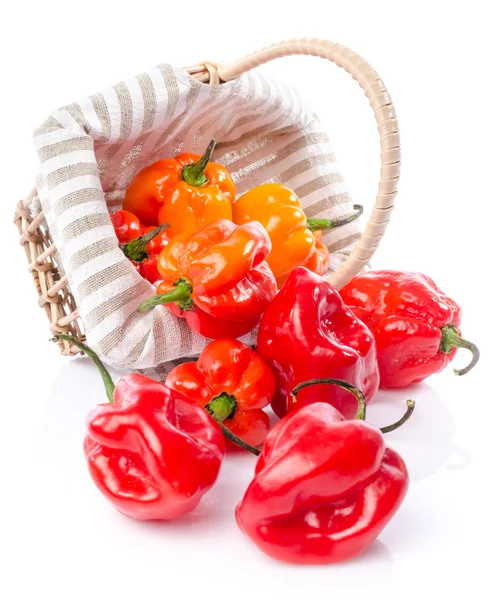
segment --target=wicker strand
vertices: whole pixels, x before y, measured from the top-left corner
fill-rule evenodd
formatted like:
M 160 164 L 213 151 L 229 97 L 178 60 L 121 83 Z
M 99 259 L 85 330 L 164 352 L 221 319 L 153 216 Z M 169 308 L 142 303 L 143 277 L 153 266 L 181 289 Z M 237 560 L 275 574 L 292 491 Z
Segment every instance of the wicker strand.
M 74 300 L 68 289 L 66 276 L 60 277 L 59 272 L 56 253 L 56 248 L 49 234 L 42 212 L 33 219 L 28 210 L 24 209 L 24 204 L 21 200 L 17 205 L 14 220 L 20 234 L 20 243 L 24 248 L 32 277 L 39 296 L 38 300 L 39 306 L 44 308 L 51 324 L 50 329 L 52 333 L 67 333 L 83 340 L 85 339 L 82 326 Z M 62 355 L 73 355 L 81 353 L 78 348 L 60 339 L 58 343 Z

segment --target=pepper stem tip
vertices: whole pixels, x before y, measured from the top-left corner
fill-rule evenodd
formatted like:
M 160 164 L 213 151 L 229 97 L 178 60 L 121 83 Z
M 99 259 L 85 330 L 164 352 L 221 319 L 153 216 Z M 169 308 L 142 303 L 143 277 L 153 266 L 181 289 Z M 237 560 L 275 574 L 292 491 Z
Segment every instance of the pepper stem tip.
M 126 257 L 137 262 L 141 262 L 148 258 L 148 253 L 146 249 L 147 244 L 164 230 L 170 226 L 169 224 L 165 223 L 160 225 L 153 230 L 142 236 L 132 241 L 122 245 L 121 248 Z
M 409 398 L 406 402 L 407 409 L 403 416 L 397 421 L 389 426 L 381 427 L 380 431 L 385 434 L 393 431 L 397 429 L 403 425 L 411 416 L 414 410 L 415 406 L 415 401 Z
M 354 221 L 363 214 L 363 205 L 356 204 L 352 206 L 356 212 L 341 218 L 328 219 L 316 218 L 311 218 L 307 219 L 307 227 L 311 232 L 329 230 L 342 226 Z
M 299 391 L 304 388 L 309 386 L 321 384 L 336 385 L 352 393 L 356 398 L 358 403 L 358 407 L 355 419 L 365 420 L 366 416 L 366 398 L 362 391 L 355 386 L 345 381 L 331 378 L 319 378 L 317 379 L 312 379 L 298 384 L 291 392 L 291 398 L 295 399 Z
M 257 456 L 261 455 L 260 454 L 260 450 L 257 448 L 248 444 L 243 440 L 237 436 L 232 432 L 222 423 L 218 422 L 219 425 L 223 433 L 224 437 L 240 447 Z
M 480 352 L 477 346 L 473 343 L 461 337 L 457 328 L 453 325 L 448 325 L 442 328 L 442 337 L 440 345 L 440 352 L 446 354 L 450 354 L 454 348 L 462 348 L 470 350 L 472 354 L 472 358 L 468 365 L 461 369 L 453 369 L 455 374 L 459 376 L 464 375 L 470 371 L 478 363 L 480 356 Z

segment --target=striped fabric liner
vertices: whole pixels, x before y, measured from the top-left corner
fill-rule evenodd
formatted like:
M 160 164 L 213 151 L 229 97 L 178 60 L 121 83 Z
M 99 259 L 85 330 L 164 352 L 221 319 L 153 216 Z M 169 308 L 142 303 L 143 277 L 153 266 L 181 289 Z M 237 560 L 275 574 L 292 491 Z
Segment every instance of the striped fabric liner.
M 38 196 L 86 330 L 88 342 L 107 363 L 117 368 L 142 370 L 161 377 L 177 360 L 199 353 L 208 341 L 190 332 L 184 321 L 173 317 L 163 306 L 142 315 L 134 311 L 141 301 L 155 292 L 153 286 L 138 275 L 119 249 L 108 214 L 120 208 L 128 183 L 139 170 L 157 159 L 184 151 L 202 152 L 213 136 L 218 142 L 213 158 L 228 167 L 236 180 L 239 195 L 263 182 L 280 182 L 294 189 L 300 196 L 308 216 L 337 217 L 352 211 L 351 202 L 328 140 L 313 112 L 305 105 L 295 91 L 255 71 L 219 86 L 201 84 L 181 69 L 164 64 L 113 87 L 55 111 L 35 133 L 35 143 L 41 164 L 40 174 L 37 181 Z M 326 239 L 332 250 L 332 269 L 336 269 L 348 254 L 359 235 L 357 222 L 327 234 Z M 254 340 L 251 333 L 245 341 Z

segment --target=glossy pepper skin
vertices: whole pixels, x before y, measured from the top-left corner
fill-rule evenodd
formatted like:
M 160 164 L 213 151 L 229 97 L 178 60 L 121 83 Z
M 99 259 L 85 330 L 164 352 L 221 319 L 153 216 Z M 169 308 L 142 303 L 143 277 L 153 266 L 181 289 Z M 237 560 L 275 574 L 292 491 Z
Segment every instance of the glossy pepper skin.
M 479 352 L 475 345 L 460 337 L 461 310 L 458 304 L 439 289 L 432 279 L 420 273 L 389 270 L 368 271 L 355 277 L 340 293 L 344 301 L 372 332 L 376 341 L 381 387 L 388 388 L 402 387 L 421 381 L 432 374 L 441 371 L 453 360 L 457 348 L 466 348 L 472 351 L 473 357 L 467 368 L 454 371 L 460 375 L 471 369 L 478 360 Z
M 283 418 L 270 431 L 256 465 L 255 475 L 236 511 L 238 525 L 262 551 L 273 558 L 289 563 L 306 564 L 328 564 L 351 559 L 365 550 L 376 538 L 397 511 L 407 491 L 409 478 L 404 461 L 394 450 L 386 447 L 381 431 L 362 420 L 347 420 L 331 405 L 320 402 L 305 406 Z
M 169 243 L 170 239 L 168 233 L 168 228 L 165 228 L 146 244 L 146 250 L 150 256 L 154 254 L 159 255 L 163 248 Z M 155 226 L 148 227 L 141 228 L 141 235 L 149 233 L 153 231 L 158 228 Z
M 258 331 L 257 350 L 268 362 L 275 374 L 277 386 L 272 408 L 279 417 L 302 406 L 320 401 L 330 403 L 347 418 L 352 418 L 356 411 L 356 398 L 340 387 L 318 386 L 306 389 L 299 398 L 290 398 L 290 392 L 295 386 L 304 381 L 321 377 L 329 377 L 344 380 L 363 390 L 369 402 L 378 390 L 379 378 L 374 337 L 368 329 L 344 303 L 336 290 L 320 276 L 303 267 L 297 267 L 290 275 L 285 284 L 263 314 Z
M 142 277 L 143 277 L 149 282 L 154 284 L 159 281 L 161 277 L 158 270 L 158 255 L 152 254 L 146 259 L 140 263 L 140 267 L 139 271 Z
M 302 209 L 298 196 L 291 190 L 277 183 L 268 183 L 254 188 L 243 195 L 232 206 L 234 223 L 241 224 L 256 220 L 260 222 L 268 232 L 272 243 L 272 249 L 267 260 L 276 278 L 279 289 L 284 284 L 287 277 L 294 268 L 302 265 L 321 275 L 327 272 L 330 262 L 330 255 L 328 249 L 321 239 L 321 231 L 338 227 L 354 220 L 362 213 L 362 207 L 355 205 L 356 213 L 341 220 L 308 219 Z
M 153 252 L 168 243 L 168 239 L 164 236 L 167 225 L 162 225 L 158 227 L 142 228 L 140 232 L 140 236 L 122 245 L 121 248 L 123 252 L 132 263 L 141 275 L 151 283 L 155 283 L 161 279 L 158 269 L 158 255 Z
M 121 378 L 115 387 L 108 373 L 92 350 L 69 336 L 60 336 L 76 344 L 96 362 L 104 379 L 109 403 L 96 406 L 87 417 L 87 432 L 84 443 L 84 452 L 91 477 L 99 490 L 119 511 L 130 517 L 140 520 L 170 520 L 189 513 L 197 506 L 201 498 L 216 481 L 225 452 L 225 441 L 220 427 L 208 413 L 177 392 L 140 374 L 130 374 Z
M 175 237 L 160 253 L 158 267 L 162 280 L 157 289 L 157 295 L 143 302 L 138 309 L 141 313 L 160 304 L 168 304 L 172 313 L 185 319 L 192 330 L 208 338 L 229 337 L 238 337 L 247 333 L 256 325 L 261 315 L 277 291 L 275 279 L 265 260 L 270 251 L 271 244 L 268 235 L 260 223 L 252 222 L 239 227 L 231 222 L 221 219 L 205 227 L 195 234 Z
M 231 205 L 234 201 L 236 191 L 234 182 L 230 174 L 222 165 L 209 161 L 216 142 L 212 140 L 203 156 L 190 153 L 183 153 L 174 158 L 162 159 L 141 170 L 135 177 L 127 189 L 123 203 L 123 209 L 133 212 L 145 226 L 161 223 L 170 223 L 168 234 L 171 237 L 184 233 L 194 232 L 206 224 L 221 218 L 231 219 L 232 215 Z
M 141 225 L 137 216 L 130 212 L 124 210 L 120 210 L 109 215 L 112 222 L 117 239 L 122 244 L 130 242 L 141 236 Z
M 275 377 L 265 360 L 246 344 L 232 338 L 222 338 L 207 345 L 196 362 L 189 362 L 178 365 L 168 375 L 165 382 L 168 387 L 181 393 L 209 411 L 217 421 L 221 422 L 234 434 L 252 446 L 261 446 L 269 430 L 269 417 L 263 410 L 272 400 L 275 390 Z

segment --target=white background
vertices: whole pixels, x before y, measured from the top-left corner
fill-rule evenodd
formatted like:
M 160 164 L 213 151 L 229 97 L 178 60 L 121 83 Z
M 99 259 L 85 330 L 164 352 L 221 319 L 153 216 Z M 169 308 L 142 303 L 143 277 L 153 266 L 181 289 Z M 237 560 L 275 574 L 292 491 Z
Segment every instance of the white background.
M 487 358 L 487 279 L 488 165 L 487 24 L 480 1 L 448 2 L 279 2 L 154 2 L 46 1 L 35 3 L 12 3 L 2 10 L 0 139 L 3 251 L 1 368 L 2 376 L 1 413 L 0 542 L 2 546 L 0 596 L 5 599 L 30 598 L 109 600 L 131 598 L 310 598 L 401 598 L 464 593 L 467 598 L 482 598 L 487 588 L 488 491 Z M 481 345 L 483 359 L 475 372 L 458 379 L 448 370 L 409 390 L 380 394 L 369 410 L 369 420 L 382 426 L 398 417 L 408 396 L 417 399 L 417 413 L 403 429 L 389 436 L 389 443 L 404 455 L 413 481 L 403 506 L 372 548 L 356 561 L 332 567 L 294 567 L 274 562 L 256 550 L 234 525 L 233 511 L 251 476 L 254 458 L 243 456 L 226 460 L 219 482 L 190 517 L 168 524 L 141 524 L 120 516 L 96 491 L 87 474 L 81 449 L 85 413 L 104 396 L 98 376 L 88 361 L 62 359 L 48 340 L 47 320 L 39 308 L 11 219 L 16 201 L 31 189 L 37 165 L 30 135 L 52 110 L 164 61 L 184 66 L 204 60 L 230 61 L 271 42 L 302 36 L 334 39 L 364 55 L 382 75 L 395 101 L 400 121 L 403 157 L 401 188 L 393 221 L 372 266 L 425 271 L 464 307 L 463 333 Z M 371 207 L 379 164 L 375 124 L 368 104 L 356 84 L 339 69 L 315 58 L 284 58 L 265 70 L 297 87 L 322 117 L 356 201 Z M 461 352 L 456 362 L 461 366 L 469 358 Z

